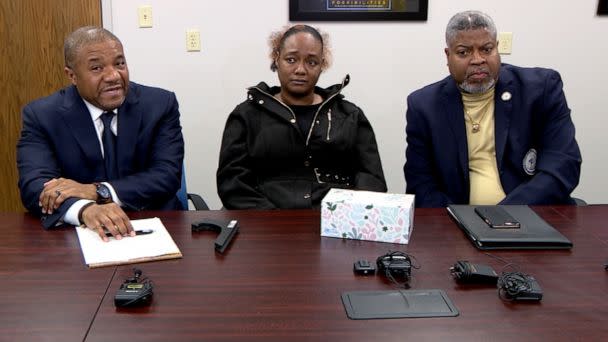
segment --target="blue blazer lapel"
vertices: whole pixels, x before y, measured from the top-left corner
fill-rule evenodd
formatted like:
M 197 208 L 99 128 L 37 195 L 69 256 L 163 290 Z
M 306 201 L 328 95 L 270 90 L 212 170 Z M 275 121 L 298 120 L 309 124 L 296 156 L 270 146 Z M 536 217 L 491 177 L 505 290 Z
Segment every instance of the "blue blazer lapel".
M 512 76 L 502 67 L 495 89 L 495 146 L 498 170 L 502 169 L 502 163 L 507 139 L 512 111 L 512 98 L 514 94 L 514 90 L 512 86 Z
M 118 114 L 117 157 L 119 176 L 123 177 L 131 172 L 133 161 L 137 159 L 134 156 L 138 137 L 137 135 L 140 129 L 143 113 L 139 110 L 137 105 L 139 101 L 139 89 L 131 83 L 129 87 L 129 92 L 123 104 L 119 107 Z
M 66 125 L 75 138 L 85 156 L 85 160 L 104 166 L 101 152 L 101 148 L 94 125 L 91 119 L 90 113 L 75 87 L 72 86 L 67 88 L 62 107 L 60 111 L 63 119 Z M 102 174 L 106 171 L 102 168 L 101 170 Z
M 456 145 L 457 143 L 459 164 L 464 174 L 468 174 L 468 148 L 465 123 L 464 118 L 464 110 L 460 93 L 452 77 L 448 77 L 446 80 L 446 84 L 443 90 L 443 95 L 442 97 L 443 105 L 447 110 L 447 116 L 448 124 L 454 136 Z

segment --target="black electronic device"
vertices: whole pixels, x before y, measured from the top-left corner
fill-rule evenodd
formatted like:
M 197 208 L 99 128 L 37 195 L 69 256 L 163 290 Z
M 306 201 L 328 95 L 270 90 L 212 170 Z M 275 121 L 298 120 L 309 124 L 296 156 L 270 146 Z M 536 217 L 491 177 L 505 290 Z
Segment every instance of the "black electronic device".
M 498 279 L 497 284 L 499 296 L 502 299 L 510 301 L 540 301 L 544 295 L 539 284 L 533 276 L 518 272 L 503 272 Z
M 402 252 L 390 252 L 377 258 L 377 265 L 379 272 L 389 272 L 396 276 L 400 276 L 409 278 L 411 275 L 411 258 L 406 254 Z
M 376 269 L 374 265 L 369 262 L 368 260 L 365 260 L 361 259 L 363 260 L 358 260 L 354 263 L 353 268 L 353 269 L 356 274 L 365 275 L 371 275 L 375 274 Z
M 520 224 L 520 229 L 496 229 L 489 226 L 475 211 L 476 206 L 468 205 L 449 205 L 447 208 L 448 212 L 462 230 L 476 247 L 483 250 L 506 249 L 568 249 L 573 247 L 572 242 L 553 227 L 546 222 L 527 205 L 501 205 L 501 208 L 517 220 Z
M 151 281 L 147 278 L 141 279 L 142 270 L 134 269 L 134 276 L 127 278 L 123 284 L 122 283 L 114 298 L 115 307 L 129 307 L 150 305 L 153 295 L 153 286 Z
M 398 251 L 391 251 L 386 254 L 379 256 L 376 261 L 379 274 L 383 274 L 392 282 L 396 285 L 402 286 L 409 289 L 409 283 L 411 276 L 411 268 L 419 268 L 419 266 L 412 266 L 412 257 L 406 253 Z
M 206 219 L 198 222 L 192 223 L 192 231 L 196 232 L 201 231 L 209 231 L 220 232 L 214 243 L 215 249 L 217 251 L 220 253 L 224 252 L 230 244 L 233 238 L 238 232 L 239 228 L 237 220 L 223 221 L 219 221 L 210 219 Z
M 500 206 L 476 206 L 474 210 L 491 228 L 515 229 L 520 228 L 520 223 L 508 213 L 505 209 Z
M 494 269 L 489 266 L 482 264 L 477 264 L 471 263 L 467 261 L 457 261 L 450 269 L 452 275 L 458 282 L 467 283 L 489 283 L 496 284 L 498 276 Z

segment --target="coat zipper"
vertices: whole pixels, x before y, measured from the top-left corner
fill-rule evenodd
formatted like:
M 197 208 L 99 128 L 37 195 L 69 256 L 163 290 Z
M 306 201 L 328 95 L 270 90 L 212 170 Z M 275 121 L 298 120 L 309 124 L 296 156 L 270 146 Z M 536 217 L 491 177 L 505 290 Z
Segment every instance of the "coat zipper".
M 270 98 L 271 98 L 286 108 L 291 114 L 295 124 L 296 117 L 295 114 L 290 107 L 286 105 L 282 102 L 280 101 L 270 94 L 262 90 L 256 86 L 250 88 L 256 89 L 262 93 L 266 95 Z
M 318 115 L 320 111 L 323 107 L 326 104 L 336 96 L 339 95 L 344 86 L 345 81 L 343 81 L 339 91 L 331 95 L 328 99 L 321 103 L 313 118 L 307 137 L 305 144 L 305 146 L 309 146 L 309 141 Z M 285 104 L 270 94 L 262 90 L 259 87 L 255 86 L 250 88 L 256 89 L 267 96 L 280 104 L 287 109 L 288 109 L 292 116 L 293 120 L 297 120 L 295 114 L 290 107 Z M 331 107 L 327 113 L 328 117 L 328 129 L 327 131 L 326 140 L 330 140 L 331 120 Z
M 328 121 L 328 127 L 326 139 L 328 142 L 330 139 L 330 135 L 332 119 L 331 116 L 331 108 L 330 108 L 327 113 Z

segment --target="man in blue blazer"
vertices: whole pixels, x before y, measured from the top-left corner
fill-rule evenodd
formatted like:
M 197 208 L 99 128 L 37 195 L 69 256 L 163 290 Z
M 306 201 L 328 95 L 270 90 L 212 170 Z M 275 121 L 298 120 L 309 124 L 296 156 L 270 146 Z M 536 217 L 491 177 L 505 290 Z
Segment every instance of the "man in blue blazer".
M 501 63 L 497 48 L 496 29 L 491 18 L 482 12 L 469 11 L 456 14 L 447 25 L 445 51 L 451 76 L 413 92 L 408 98 L 406 134 L 407 138 L 406 161 L 404 168 L 407 193 L 416 194 L 416 207 L 444 207 L 451 204 L 573 204 L 570 194 L 579 182 L 581 155 L 575 137 L 575 130 L 563 91 L 561 77 L 556 71 L 539 68 L 523 68 Z
M 49 228 L 64 223 L 75 225 L 83 224 L 97 231 L 101 238 L 107 241 L 105 229 L 118 239 L 123 236 L 134 235 L 131 224 L 124 210 L 160 210 L 181 208 L 175 194 L 180 186 L 184 149 L 177 100 L 173 93 L 157 88 L 143 86 L 129 81 L 129 74 L 121 41 L 107 30 L 95 27 L 83 27 L 70 34 L 65 41 L 65 73 L 73 84 L 47 97 L 33 101 L 23 109 L 23 127 L 17 147 L 17 160 L 19 172 L 19 186 L 23 203 L 29 211 L 42 217 L 44 227 Z

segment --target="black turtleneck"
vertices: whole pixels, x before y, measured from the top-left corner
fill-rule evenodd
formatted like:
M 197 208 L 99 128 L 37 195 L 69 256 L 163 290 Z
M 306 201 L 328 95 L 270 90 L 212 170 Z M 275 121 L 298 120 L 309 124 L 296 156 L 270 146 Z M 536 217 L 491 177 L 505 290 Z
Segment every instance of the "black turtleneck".
M 302 134 L 306 136 L 311 127 L 313 118 L 320 106 L 320 102 L 319 104 L 307 105 L 289 105 L 296 117 L 296 121 Z

